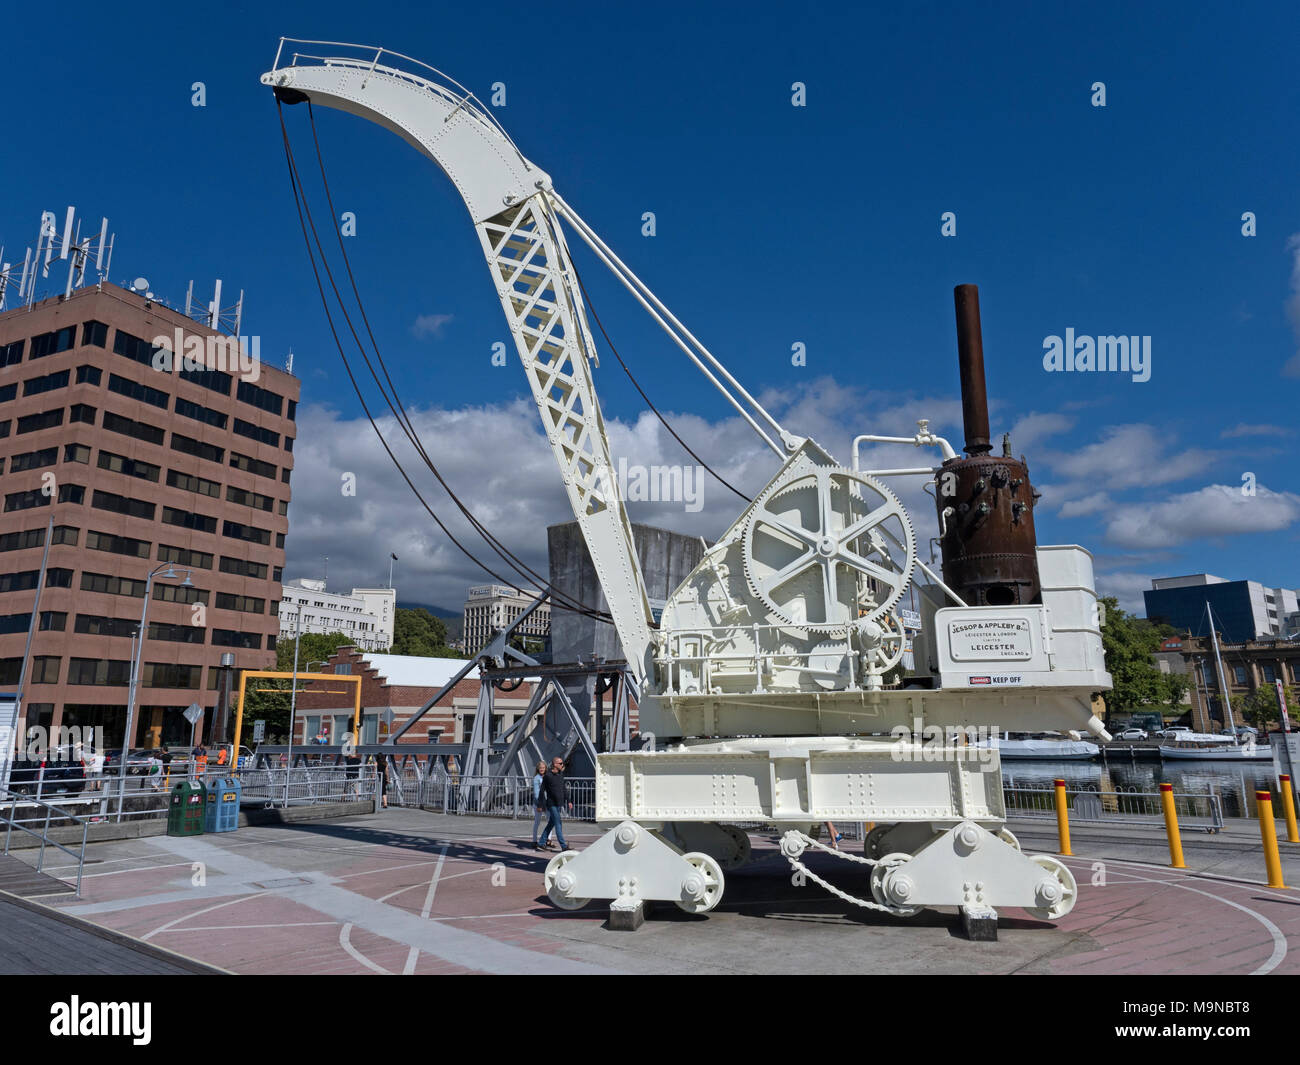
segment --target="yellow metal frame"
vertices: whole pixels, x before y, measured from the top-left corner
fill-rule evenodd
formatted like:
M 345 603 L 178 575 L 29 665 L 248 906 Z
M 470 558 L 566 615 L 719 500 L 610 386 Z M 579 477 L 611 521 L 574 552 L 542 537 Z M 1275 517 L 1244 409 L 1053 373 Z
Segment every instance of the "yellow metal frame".
M 240 746 L 247 680 L 251 678 L 292 679 L 296 678 L 303 681 L 326 680 L 333 682 L 353 683 L 355 687 L 354 698 L 354 728 L 353 733 L 356 743 L 360 744 L 361 708 L 361 676 L 349 674 L 297 673 L 282 671 L 257 671 L 249 670 L 242 673 L 240 679 L 236 722 L 233 745 L 237 757 Z M 334 692 L 308 692 L 308 694 L 330 694 Z

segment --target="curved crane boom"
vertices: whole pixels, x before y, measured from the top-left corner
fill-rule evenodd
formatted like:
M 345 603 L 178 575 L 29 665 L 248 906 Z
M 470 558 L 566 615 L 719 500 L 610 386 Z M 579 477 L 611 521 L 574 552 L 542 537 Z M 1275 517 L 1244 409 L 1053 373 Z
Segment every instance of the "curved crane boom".
M 501 128 L 470 94 L 454 85 L 378 63 L 382 53 L 377 48 L 373 59 L 294 56 L 294 65 L 276 68 L 261 77 L 284 103 L 310 101 L 368 119 L 398 134 L 438 164 L 455 185 L 470 213 L 539 412 L 631 668 L 638 682 L 644 681 L 650 658 L 652 615 L 626 512 L 616 490 L 605 427 L 589 369 L 596 353 L 564 237 L 547 194 L 551 177 L 522 156 Z

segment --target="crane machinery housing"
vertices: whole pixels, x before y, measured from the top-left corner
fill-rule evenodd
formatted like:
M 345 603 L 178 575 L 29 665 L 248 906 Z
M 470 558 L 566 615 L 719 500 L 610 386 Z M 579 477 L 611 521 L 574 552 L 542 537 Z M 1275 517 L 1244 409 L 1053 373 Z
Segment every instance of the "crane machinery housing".
M 525 158 L 488 109 L 452 79 L 417 61 L 381 48 L 283 38 L 273 68 L 260 77 L 283 105 L 308 101 L 368 119 L 399 135 L 441 167 L 466 204 L 540 416 L 639 692 L 640 750 L 600 754 L 596 770 L 596 817 L 606 833 L 584 851 L 559 853 L 544 872 L 548 897 L 561 908 L 610 899 L 612 927 L 639 925 L 647 900 L 669 900 L 692 914 L 714 909 L 724 894 L 726 871 L 749 860 L 748 825 L 774 829 L 790 866 L 852 904 L 903 917 L 925 907 L 959 907 L 975 921 L 1012 906 L 1049 921 L 1070 912 L 1078 889 L 1068 867 L 1050 856 L 1023 854 L 1006 824 L 996 745 L 970 743 L 971 735 L 1052 730 L 1108 737 L 1092 710 L 1092 694 L 1108 689 L 1090 554 L 1080 546 L 1037 546 L 1033 521 L 1034 494 L 1024 459 L 991 455 L 977 296 L 974 286 L 958 286 L 956 302 L 966 444 L 960 456 L 922 420 L 914 437 L 858 436 L 851 466 L 842 465 L 818 443 L 782 426 L 669 310 L 556 191 L 550 175 Z M 589 247 L 774 453 L 774 474 L 667 601 L 656 624 L 646 593 L 628 517 L 617 490 L 593 373 L 598 357 L 566 238 L 566 227 Z M 943 563 L 941 576 L 919 556 L 912 520 L 888 481 L 917 476 L 934 483 Z M 909 469 L 863 470 L 857 452 L 860 443 L 905 443 L 939 451 L 938 459 Z M 826 850 L 869 869 L 869 890 L 857 896 L 832 885 L 804 863 L 809 848 Z M 827 821 L 874 822 L 862 855 L 831 851 L 814 837 L 815 826 Z M 912 586 L 922 614 L 911 671 L 902 667 L 906 635 L 896 607 Z

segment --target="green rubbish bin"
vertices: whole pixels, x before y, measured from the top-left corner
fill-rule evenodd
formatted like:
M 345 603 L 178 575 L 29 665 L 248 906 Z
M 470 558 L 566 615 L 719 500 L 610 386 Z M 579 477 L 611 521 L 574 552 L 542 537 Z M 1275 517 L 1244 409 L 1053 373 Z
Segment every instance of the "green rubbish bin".
M 203 783 L 183 780 L 174 785 L 171 790 L 167 824 L 167 836 L 192 836 L 204 833 L 204 824 L 206 789 Z

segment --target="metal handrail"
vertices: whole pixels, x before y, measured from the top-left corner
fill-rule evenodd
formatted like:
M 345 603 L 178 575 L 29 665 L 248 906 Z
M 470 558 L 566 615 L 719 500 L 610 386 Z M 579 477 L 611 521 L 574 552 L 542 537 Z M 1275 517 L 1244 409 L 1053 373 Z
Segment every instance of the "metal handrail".
M 6 788 L 0 788 L 9 801 L 10 811 L 6 819 L 8 823 L 5 836 L 4 855 L 9 854 L 12 831 L 15 826 L 42 841 L 36 868 L 37 873 L 42 871 L 46 845 L 52 845 L 77 860 L 76 894 L 80 897 L 85 860 L 85 853 L 90 822 L 42 800 L 14 792 Z M 62 817 L 82 825 L 82 839 L 79 853 L 50 838 L 49 831 L 51 816 L 57 810 Z M 25 804 L 30 803 L 44 807 L 46 812 L 43 830 L 39 833 L 16 820 L 16 807 L 20 801 Z
M 501 124 L 472 92 L 449 75 L 419 60 L 383 47 L 344 42 L 326 41 L 281 37 L 272 71 L 297 67 L 299 59 L 315 60 L 327 65 L 335 64 L 366 69 L 367 74 L 379 69 L 456 98 L 459 104 L 486 122 L 509 143 L 527 167 L 533 167 Z M 280 62 L 284 43 L 315 45 L 351 49 L 364 54 L 375 53 L 371 60 L 348 56 L 326 56 L 294 52 L 288 68 L 282 68 Z M 385 56 L 412 64 L 435 75 L 446 84 L 441 85 L 413 72 L 396 67 L 379 67 L 379 61 Z M 448 85 L 455 91 L 449 94 Z

